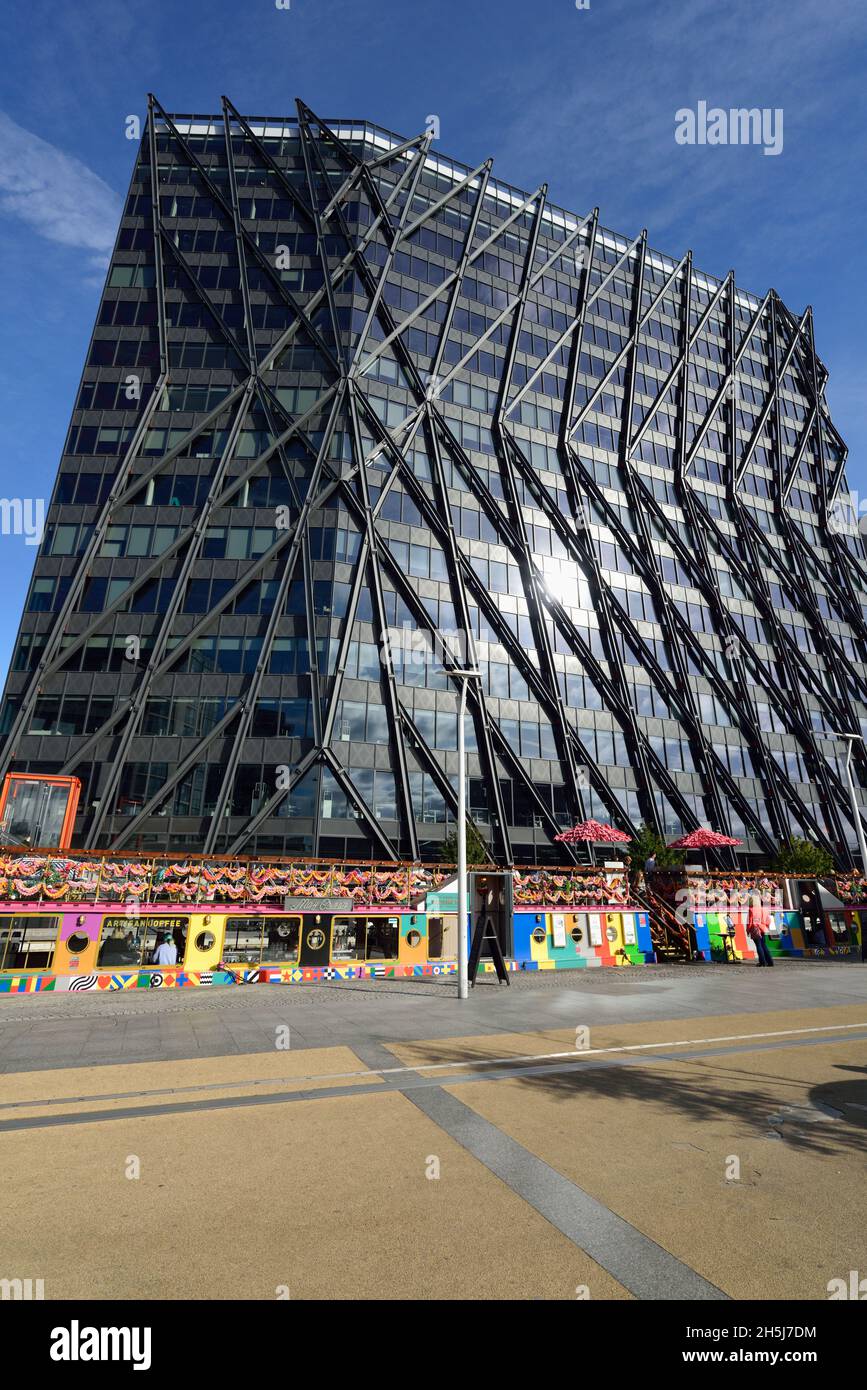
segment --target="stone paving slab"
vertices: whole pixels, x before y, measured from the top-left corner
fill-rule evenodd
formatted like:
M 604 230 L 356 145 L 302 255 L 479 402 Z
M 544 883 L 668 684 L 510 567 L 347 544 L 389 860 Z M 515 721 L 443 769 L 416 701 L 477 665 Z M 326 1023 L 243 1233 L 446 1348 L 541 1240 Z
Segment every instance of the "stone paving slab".
M 867 1224 L 867 1071 L 864 1036 L 841 1041 L 819 1040 L 751 1052 L 748 1043 L 735 1054 L 667 1060 L 663 1067 L 647 1056 L 614 1068 L 575 1067 L 567 1072 L 443 1087 L 492 1126 L 527 1149 L 690 1268 L 734 1297 L 765 1302 L 776 1299 L 827 1299 L 829 1282 L 864 1267 Z
M 310 1299 L 574 1299 L 576 1289 L 590 1287 L 597 1297 L 627 1299 L 625 1288 L 403 1096 L 383 1088 L 383 1094 L 265 1106 L 252 1111 L 211 1111 L 5 1134 L 0 1149 L 0 1184 L 15 1195 L 15 1215 L 4 1235 L 5 1268 L 31 1270 L 45 1281 L 45 1298 L 273 1300 L 283 1288 L 293 1300 Z M 131 1154 L 140 1160 L 140 1179 L 124 1176 Z M 74 1216 L 60 1220 L 57 1205 L 69 1203 L 74 1193 Z M 440 1176 L 428 1178 L 435 1157 Z

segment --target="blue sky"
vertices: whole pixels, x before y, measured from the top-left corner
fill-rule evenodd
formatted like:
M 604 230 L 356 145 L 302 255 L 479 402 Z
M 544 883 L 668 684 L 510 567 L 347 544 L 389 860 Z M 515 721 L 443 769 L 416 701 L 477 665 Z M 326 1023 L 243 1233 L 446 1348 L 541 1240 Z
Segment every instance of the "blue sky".
M 126 116 L 145 113 L 145 94 L 152 89 L 168 111 L 214 111 L 223 92 L 246 114 L 292 113 L 298 95 L 323 116 L 365 117 L 405 135 L 419 133 L 431 113 L 440 117 L 440 150 L 472 164 L 494 155 L 496 176 L 528 190 L 547 180 L 552 201 L 582 213 L 598 203 L 604 224 L 626 235 L 647 227 L 652 245 L 677 257 L 691 246 L 697 268 L 721 276 L 734 267 L 739 285 L 760 294 L 773 285 L 794 313 L 813 304 L 818 349 L 831 373 L 828 395 L 834 420 L 850 448 L 849 484 L 867 497 L 867 410 L 862 326 L 867 312 L 863 255 L 867 193 L 867 7 L 844 0 L 596 0 L 580 11 L 573 0 L 365 0 L 291 0 L 287 11 L 270 0 L 78 0 L 74 5 L 32 0 L 5 10 L 0 117 L 0 497 L 49 497 L 136 147 L 123 135 Z M 704 100 L 712 107 L 783 108 L 785 143 L 776 157 L 755 146 L 681 146 L 674 141 L 675 112 Z M 0 536 L 0 680 L 5 673 L 35 555 L 22 536 Z

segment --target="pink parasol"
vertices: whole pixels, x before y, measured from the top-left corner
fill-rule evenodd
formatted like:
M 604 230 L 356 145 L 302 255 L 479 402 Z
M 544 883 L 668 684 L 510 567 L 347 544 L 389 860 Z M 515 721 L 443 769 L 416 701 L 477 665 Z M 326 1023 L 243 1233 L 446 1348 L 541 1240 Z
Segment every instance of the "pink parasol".
M 571 843 L 582 841 L 587 842 L 610 843 L 627 843 L 631 841 L 630 836 L 612 827 L 593 820 L 587 820 L 556 836 L 555 840 L 560 842 Z
M 686 835 L 670 843 L 668 847 L 672 849 L 699 849 L 741 845 L 744 841 L 727 836 L 706 828 L 701 828 Z

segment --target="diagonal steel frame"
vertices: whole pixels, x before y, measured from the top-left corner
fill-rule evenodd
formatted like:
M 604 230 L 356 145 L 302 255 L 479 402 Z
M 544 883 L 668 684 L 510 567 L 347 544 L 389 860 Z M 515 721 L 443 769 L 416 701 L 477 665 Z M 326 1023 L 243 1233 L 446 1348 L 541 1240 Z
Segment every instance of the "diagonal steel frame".
M 100 804 L 90 822 L 84 848 L 92 848 L 96 845 L 101 828 L 123 772 L 131 743 L 138 731 L 148 693 L 165 650 L 194 564 L 198 558 L 213 508 L 213 498 L 218 493 L 229 464 L 234 456 L 239 436 L 248 415 L 253 385 L 251 380 L 229 433 L 224 450 L 183 559 L 169 606 L 157 631 L 147 665 L 131 696 L 128 720 L 118 744 L 114 750 L 107 780 L 100 788 Z

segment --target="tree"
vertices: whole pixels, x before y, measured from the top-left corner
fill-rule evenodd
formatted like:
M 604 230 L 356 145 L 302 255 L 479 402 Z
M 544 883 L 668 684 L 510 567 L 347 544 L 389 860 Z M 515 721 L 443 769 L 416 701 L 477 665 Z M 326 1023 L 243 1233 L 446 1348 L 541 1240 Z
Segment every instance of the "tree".
M 833 874 L 835 865 L 832 856 L 825 850 L 809 840 L 795 837 L 786 845 L 781 847 L 773 864 L 773 870 L 790 875 L 808 878 L 821 878 Z
M 655 854 L 658 868 L 672 868 L 682 866 L 684 859 L 684 852 L 669 849 L 662 838 L 650 824 L 643 822 L 638 833 L 629 850 L 635 869 L 641 869 L 651 854 Z
M 487 844 L 477 828 L 473 822 L 468 821 L 466 828 L 466 861 L 468 865 L 488 864 L 490 860 Z M 442 857 L 445 862 L 452 864 L 457 863 L 458 853 L 458 838 L 456 828 L 445 837 L 442 848 Z

